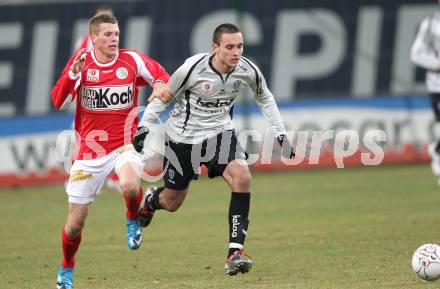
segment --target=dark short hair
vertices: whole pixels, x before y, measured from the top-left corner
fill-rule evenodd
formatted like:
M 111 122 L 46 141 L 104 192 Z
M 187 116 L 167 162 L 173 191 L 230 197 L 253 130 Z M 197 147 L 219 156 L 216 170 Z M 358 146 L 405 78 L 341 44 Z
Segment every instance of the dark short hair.
M 220 25 L 214 30 L 213 37 L 213 43 L 219 45 L 222 34 L 227 33 L 239 33 L 241 32 L 239 28 L 236 25 L 228 23 L 225 23 Z
M 94 16 L 89 20 L 89 33 L 92 34 L 97 34 L 99 31 L 99 25 L 102 23 L 118 24 L 118 21 L 115 16 L 112 15 L 107 13 L 102 13 Z

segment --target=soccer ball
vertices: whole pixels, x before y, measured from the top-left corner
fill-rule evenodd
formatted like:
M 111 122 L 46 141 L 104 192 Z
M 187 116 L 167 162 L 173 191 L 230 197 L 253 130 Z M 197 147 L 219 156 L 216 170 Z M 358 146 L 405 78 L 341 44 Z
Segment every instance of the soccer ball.
M 432 281 L 436 280 L 440 278 L 440 246 L 433 244 L 426 244 L 421 246 L 414 252 L 412 260 L 412 266 L 413 270 L 420 278 L 428 281 Z

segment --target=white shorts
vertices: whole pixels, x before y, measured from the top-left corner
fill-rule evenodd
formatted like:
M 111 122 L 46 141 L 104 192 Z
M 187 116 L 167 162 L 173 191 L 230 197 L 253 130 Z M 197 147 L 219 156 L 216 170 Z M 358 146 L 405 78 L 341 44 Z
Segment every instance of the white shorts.
M 75 160 L 71 168 L 69 181 L 66 190 L 69 197 L 69 202 L 77 204 L 86 204 L 94 201 L 97 194 L 99 194 L 101 188 L 110 172 L 114 169 L 116 173 L 119 177 L 119 172 L 123 165 L 128 162 L 133 165 L 133 169 L 141 176 L 144 164 L 140 155 L 134 149 L 132 145 L 126 145 L 115 150 L 109 154 L 101 158 L 89 160 Z

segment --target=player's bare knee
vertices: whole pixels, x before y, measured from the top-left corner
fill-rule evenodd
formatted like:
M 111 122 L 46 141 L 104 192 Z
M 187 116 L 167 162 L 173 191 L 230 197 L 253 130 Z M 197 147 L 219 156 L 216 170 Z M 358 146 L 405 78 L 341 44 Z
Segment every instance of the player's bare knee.
M 66 234 L 71 237 L 74 237 L 78 235 L 84 227 L 84 221 L 76 221 L 74 222 L 69 223 L 71 224 L 66 225 L 65 230 Z
M 121 183 L 121 189 L 124 195 L 127 196 L 136 196 L 139 188 L 137 183 L 135 182 L 124 182 L 126 183 Z
M 241 172 L 234 176 L 234 183 L 236 186 L 243 187 L 250 187 L 252 177 L 249 171 L 241 171 Z

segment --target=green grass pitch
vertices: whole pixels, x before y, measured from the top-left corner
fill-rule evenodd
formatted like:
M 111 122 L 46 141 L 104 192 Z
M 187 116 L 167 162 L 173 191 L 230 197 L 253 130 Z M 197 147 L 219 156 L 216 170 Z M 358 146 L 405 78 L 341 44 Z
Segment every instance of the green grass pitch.
M 281 172 L 253 175 L 252 198 L 249 232 L 246 244 L 247 253 L 253 258 L 254 268 L 250 273 L 231 277 L 224 275 L 223 268 L 227 244 L 227 218 L 230 190 L 222 179 L 209 180 L 205 176 L 194 182 L 183 206 L 176 213 L 158 212 L 149 228 L 144 231 L 144 242 L 138 251 L 130 251 L 126 245 L 125 230 L 124 202 L 119 194 L 104 189 L 92 207 L 83 236 L 83 241 L 76 259 L 75 288 L 99 289 L 196 288 L 229 289 L 233 288 L 366 289 L 393 288 L 397 289 L 440 288 L 440 282 L 424 282 L 411 271 L 411 257 L 414 250 L 424 243 L 440 243 L 440 190 L 428 164 L 420 165 Z M 56 272 L 61 259 L 60 233 L 66 217 L 66 196 L 62 186 L 0 191 L 0 289 L 55 288 Z

